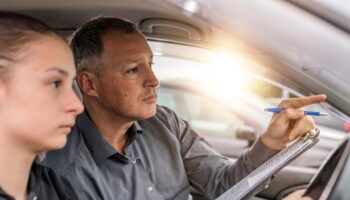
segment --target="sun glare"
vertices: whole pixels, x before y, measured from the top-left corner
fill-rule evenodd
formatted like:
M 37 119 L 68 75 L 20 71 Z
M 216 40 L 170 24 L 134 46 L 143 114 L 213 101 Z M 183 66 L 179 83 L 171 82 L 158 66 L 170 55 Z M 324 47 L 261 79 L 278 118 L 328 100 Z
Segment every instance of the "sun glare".
M 210 73 L 206 76 L 209 78 L 205 82 L 203 86 L 209 92 L 218 97 L 222 100 L 229 99 L 236 96 L 243 95 L 247 89 L 248 77 L 248 72 L 245 68 L 245 63 L 243 58 L 241 57 L 226 53 L 219 53 L 213 57 L 210 66 L 211 66 L 207 73 Z
M 206 92 L 214 96 L 219 100 L 225 102 L 231 102 L 233 99 L 247 96 L 247 92 L 251 73 L 248 71 L 249 59 L 239 54 L 231 53 L 220 51 L 216 51 L 205 55 L 207 56 L 200 61 L 175 57 L 155 54 L 154 61 L 155 62 L 154 71 L 161 81 L 168 82 L 186 82 L 186 80 L 195 85 Z

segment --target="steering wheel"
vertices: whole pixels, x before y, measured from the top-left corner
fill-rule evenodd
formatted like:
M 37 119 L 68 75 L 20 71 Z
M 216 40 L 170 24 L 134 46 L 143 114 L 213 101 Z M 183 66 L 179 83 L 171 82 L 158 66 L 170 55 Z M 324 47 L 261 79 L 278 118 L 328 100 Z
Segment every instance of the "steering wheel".
M 341 171 L 337 169 L 338 163 L 340 160 L 348 143 L 348 139 L 344 139 L 341 143 L 336 149 L 334 149 L 320 168 L 320 169 L 311 181 L 309 185 L 304 194 L 304 196 L 307 196 L 312 198 L 313 199 L 320 199 L 321 195 L 325 192 L 327 196 L 330 194 L 331 190 L 330 186 L 332 186 L 334 182 L 334 177 L 338 175 Z

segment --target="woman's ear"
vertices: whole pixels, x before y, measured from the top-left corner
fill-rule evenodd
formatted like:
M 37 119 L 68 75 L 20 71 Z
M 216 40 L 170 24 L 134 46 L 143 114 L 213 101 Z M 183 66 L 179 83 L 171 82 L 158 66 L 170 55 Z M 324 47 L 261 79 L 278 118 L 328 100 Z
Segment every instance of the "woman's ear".
M 97 79 L 96 75 L 90 72 L 86 71 L 83 71 L 78 74 L 76 79 L 79 87 L 83 95 L 98 97 L 97 83 Z

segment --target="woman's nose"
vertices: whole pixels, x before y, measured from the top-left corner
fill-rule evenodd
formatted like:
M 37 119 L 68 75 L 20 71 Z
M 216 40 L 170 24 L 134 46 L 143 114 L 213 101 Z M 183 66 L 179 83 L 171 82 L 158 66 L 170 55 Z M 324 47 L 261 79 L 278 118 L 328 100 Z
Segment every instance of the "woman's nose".
M 71 112 L 76 115 L 80 114 L 84 109 L 84 105 L 83 107 L 82 101 L 78 96 L 76 92 L 72 88 L 71 91 L 70 91 L 67 99 L 66 100 L 66 111 Z

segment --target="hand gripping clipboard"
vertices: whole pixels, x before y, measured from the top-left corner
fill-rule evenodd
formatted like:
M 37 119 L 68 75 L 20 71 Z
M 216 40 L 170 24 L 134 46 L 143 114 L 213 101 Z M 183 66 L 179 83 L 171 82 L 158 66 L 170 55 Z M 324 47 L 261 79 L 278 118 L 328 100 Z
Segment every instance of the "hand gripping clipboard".
M 260 191 L 259 189 L 264 188 L 265 184 L 273 175 L 279 171 L 285 166 L 294 160 L 303 153 L 314 145 L 319 141 L 318 136 L 320 132 L 318 128 L 314 128 L 296 141 L 279 152 L 266 161 L 260 166 L 253 171 L 247 176 L 240 181 L 216 199 L 217 200 L 236 200 L 247 199 Z

